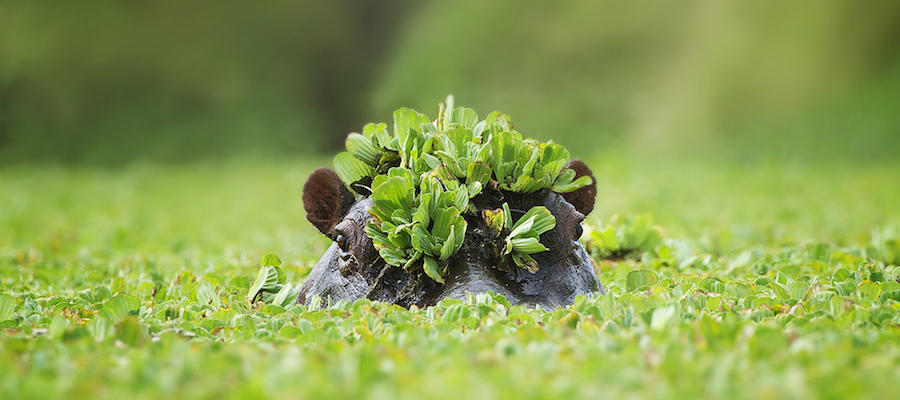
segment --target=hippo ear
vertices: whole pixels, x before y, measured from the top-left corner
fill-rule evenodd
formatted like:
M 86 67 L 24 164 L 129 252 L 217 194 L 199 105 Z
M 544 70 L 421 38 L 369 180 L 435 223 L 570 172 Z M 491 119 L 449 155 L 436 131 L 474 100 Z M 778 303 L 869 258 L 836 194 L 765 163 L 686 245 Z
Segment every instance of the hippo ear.
M 315 226 L 323 234 L 330 235 L 333 229 L 343 218 L 355 200 L 353 194 L 348 190 L 335 172 L 326 168 L 319 168 L 312 172 L 304 186 L 302 195 L 303 205 L 307 215 L 307 220 Z
M 571 192 L 562 194 L 562 196 L 580 212 L 586 216 L 594 209 L 595 199 L 597 193 L 596 180 L 593 176 L 592 172 L 582 160 L 572 160 L 565 167 L 576 171 L 576 179 L 585 176 L 591 176 L 591 184 Z

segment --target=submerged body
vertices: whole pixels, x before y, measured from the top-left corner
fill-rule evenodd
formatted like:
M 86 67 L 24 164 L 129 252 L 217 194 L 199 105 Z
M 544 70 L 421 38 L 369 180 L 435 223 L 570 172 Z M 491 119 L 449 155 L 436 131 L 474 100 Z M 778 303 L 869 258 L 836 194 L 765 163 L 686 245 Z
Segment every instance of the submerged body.
M 320 169 L 313 172 L 304 188 L 303 198 L 308 220 L 324 234 L 334 241 L 310 273 L 299 294 L 297 301 L 304 304 L 317 295 L 327 302 L 365 298 L 398 304 L 405 307 L 432 305 L 444 298 L 464 298 L 467 293 L 492 292 L 503 295 L 513 304 L 539 305 L 547 309 L 572 304 L 576 295 L 603 291 L 593 269 L 593 263 L 579 239 L 582 219 L 592 210 L 596 193 L 596 183 L 565 195 L 543 192 L 526 196 L 495 192 L 494 196 L 509 202 L 515 215 L 535 205 L 544 205 L 556 219 L 556 226 L 540 236 L 541 243 L 550 250 L 533 254 L 539 268 L 535 273 L 503 266 L 497 252 L 498 242 L 485 233 L 478 220 L 469 220 L 470 232 L 466 234 L 463 246 L 449 261 L 445 282 L 441 284 L 425 277 L 421 270 L 408 271 L 388 264 L 382 259 L 365 231 L 366 222 L 372 217 L 368 211 L 373 202 L 368 198 L 356 200 L 332 170 Z M 592 174 L 581 161 L 573 161 L 568 165 L 581 176 Z M 487 209 L 500 205 L 488 193 L 479 199 Z

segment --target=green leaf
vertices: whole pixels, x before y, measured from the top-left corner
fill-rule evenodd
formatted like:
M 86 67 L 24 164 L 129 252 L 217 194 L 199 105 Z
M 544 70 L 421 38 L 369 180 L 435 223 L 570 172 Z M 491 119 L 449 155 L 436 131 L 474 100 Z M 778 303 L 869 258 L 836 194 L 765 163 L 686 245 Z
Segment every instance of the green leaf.
M 411 217 L 414 201 L 413 197 L 414 193 L 413 188 L 408 180 L 401 177 L 390 177 L 385 180 L 378 186 L 373 188 L 373 192 L 370 196 L 374 204 L 369 211 L 377 218 L 382 221 L 389 221 L 393 213 L 398 210 L 407 214 Z
M 612 226 L 605 229 L 591 232 L 589 236 L 591 241 L 595 247 L 601 250 L 606 254 L 619 250 L 621 246 L 620 245 L 615 230 Z
M 430 210 L 432 209 L 431 203 L 433 198 L 433 193 L 424 193 L 419 196 L 419 204 L 416 209 L 413 215 L 413 221 L 417 222 L 422 225 L 426 226 L 430 225 L 431 221 L 431 214 Z
M 432 250 L 434 247 L 434 242 L 431 235 L 422 224 L 416 224 L 412 229 L 411 242 L 413 248 L 428 255 L 435 256 Z
M 448 95 L 443 103 L 440 105 L 443 110 L 442 115 L 439 116 L 444 121 L 445 126 L 453 121 L 454 103 L 454 98 L 452 95 Z
M 803 301 L 808 293 L 810 287 L 807 283 L 801 282 L 795 282 L 790 285 L 790 289 L 789 289 L 791 297 L 792 298 L 799 301 Z
M 412 244 L 411 231 L 412 224 L 402 224 L 404 225 L 397 226 L 395 230 L 391 232 L 388 232 L 388 236 L 393 247 L 401 249 L 405 249 L 411 247 Z
M 461 187 L 455 191 L 454 195 L 453 206 L 460 210 L 465 210 L 469 201 L 469 195 L 467 187 Z
M 554 184 L 551 190 L 558 193 L 568 193 L 590 185 L 593 182 L 591 176 L 583 176 L 570 183 L 564 184 Z
M 17 308 L 17 304 L 15 298 L 9 295 L 5 294 L 0 294 L 0 321 L 8 320 L 12 318 Z
M 467 223 L 464 218 L 459 218 L 456 222 L 454 227 L 453 246 L 453 253 L 456 253 L 462 246 L 464 242 L 467 229 Z
M 346 148 L 349 153 L 356 158 L 368 164 L 373 167 L 377 166 L 385 150 L 383 150 L 375 146 L 375 145 L 371 139 L 358 133 L 352 133 L 347 136 L 345 143 Z
M 277 285 L 279 280 L 277 267 L 273 266 L 262 266 L 259 271 L 257 276 L 250 288 L 246 297 L 248 302 L 255 302 L 261 292 L 267 289 L 271 290 Z
M 467 185 L 466 189 L 469 199 L 473 198 L 482 192 L 484 186 L 480 183 L 482 182 L 475 181 L 470 184 Z
M 537 217 L 535 214 L 527 218 L 520 218 L 513 227 L 509 237 L 512 238 L 516 237 L 523 236 L 530 233 Z
M 215 310 L 219 309 L 222 305 L 221 300 L 215 291 L 212 285 L 209 281 L 204 280 L 201 281 L 196 293 L 197 300 L 200 304 L 205 305 L 210 305 Z
M 441 165 L 441 160 L 437 157 L 431 154 L 426 153 L 421 156 L 420 160 L 426 164 L 427 170 L 431 170 L 436 168 Z
M 494 111 L 489 113 L 485 120 L 490 130 L 495 133 L 504 132 L 510 131 L 512 127 L 511 120 L 509 116 L 502 113 L 498 111 Z
M 487 184 L 491 178 L 492 172 L 491 168 L 487 163 L 481 162 L 474 162 L 469 164 L 467 172 L 466 182 L 470 184 L 474 182 L 479 182 L 483 185 L 487 185 Z
M 523 165 L 522 170 L 518 172 L 524 177 L 531 177 L 535 167 L 540 159 L 540 155 L 538 149 L 534 148 L 531 153 L 526 162 L 522 163 Z M 527 150 L 523 153 L 527 154 Z
M 382 231 L 375 220 L 369 220 L 366 225 L 365 231 L 368 237 L 369 237 L 373 240 L 375 248 L 379 249 L 383 246 L 387 245 L 390 241 L 388 235 Z
M 456 231 L 455 233 L 455 226 L 451 226 L 450 231 L 447 237 L 442 246 L 440 254 L 440 260 L 442 261 L 447 259 L 458 250 L 454 248 Z
M 526 269 L 530 273 L 534 274 L 540 269 L 537 263 L 530 255 L 522 253 L 514 252 L 511 256 L 513 259 L 515 264 L 520 267 Z
M 511 162 L 499 162 L 495 164 L 494 173 L 499 183 L 500 187 L 508 190 L 513 191 L 511 185 L 514 181 L 516 179 L 514 174 L 519 167 L 518 163 L 513 161 Z
M 456 157 L 456 156 L 444 151 L 439 151 L 435 153 L 441 161 L 443 168 L 446 172 L 442 172 L 441 176 L 442 180 L 448 181 L 466 177 L 466 173 Z
M 540 235 L 554 228 L 555 226 L 556 220 L 552 213 L 544 206 L 535 206 L 525 213 L 521 219 L 531 218 L 534 217 L 534 219 L 531 230 L 538 235 Z
M 399 109 L 394 112 L 394 135 L 397 139 L 400 146 L 401 160 L 401 167 L 408 167 L 410 160 L 410 156 L 413 149 L 418 147 L 424 140 L 419 133 L 422 124 L 430 123 L 429 119 L 425 116 L 413 110 L 404 107 Z
M 338 176 L 348 186 L 365 178 L 373 176 L 375 171 L 373 167 L 347 152 L 341 152 L 334 159 L 333 165 Z
M 707 278 L 702 281 L 700 285 L 704 290 L 708 292 L 720 294 L 724 293 L 725 289 L 725 285 L 721 280 L 713 278 Z
M 451 122 L 455 123 L 468 129 L 473 130 L 478 122 L 478 117 L 475 111 L 471 109 L 462 107 L 457 107 L 453 113 Z
M 277 293 L 271 304 L 282 307 L 286 307 L 294 298 L 295 300 L 299 292 L 294 290 L 294 285 L 291 283 L 285 283 L 283 287 Z
M 863 295 L 865 299 L 872 301 L 876 300 L 880 294 L 882 289 L 880 285 L 867 280 L 860 283 L 858 290 Z
M 553 184 L 555 192 L 557 186 L 562 186 L 569 185 L 575 180 L 577 173 L 572 169 L 564 169 L 559 175 L 555 177 Z
M 282 264 L 282 262 L 278 256 L 270 253 L 265 255 L 260 262 L 260 266 L 269 266 L 280 267 Z
M 604 254 L 615 253 L 635 253 L 652 252 L 655 248 L 663 243 L 662 235 L 659 229 L 652 225 L 652 218 L 648 215 L 639 215 L 622 220 L 616 216 L 613 217 L 612 222 L 613 227 L 609 227 L 600 234 L 591 234 L 592 241 L 595 241 Z M 615 233 L 615 240 L 608 235 L 611 228 Z
M 137 312 L 141 305 L 140 300 L 135 296 L 120 294 L 109 299 L 101 310 L 101 314 L 112 321 L 118 321 L 131 314 Z
M 518 238 L 510 239 L 512 250 L 520 253 L 531 254 L 546 251 L 548 250 L 544 245 L 540 243 L 538 238 L 532 237 L 526 238 Z
M 440 239 L 443 242 L 449 235 L 452 228 L 461 224 L 465 224 L 465 220 L 460 215 L 459 211 L 454 207 L 446 207 L 444 208 L 439 208 L 433 216 L 434 220 L 434 225 L 431 232 L 433 236 Z
M 386 247 L 379 250 L 379 254 L 385 262 L 391 265 L 398 266 L 402 266 L 407 263 L 408 259 L 405 254 L 400 251 L 387 247 Z
M 424 256 L 424 265 L 423 267 L 425 274 L 435 281 L 443 284 L 444 280 L 440 271 L 440 268 L 437 261 L 433 258 L 429 256 Z
M 410 269 L 417 261 L 423 257 L 424 253 L 420 251 L 415 251 L 409 258 L 406 263 L 401 267 L 405 270 L 406 270 Z
M 400 230 L 405 229 L 412 221 L 411 216 L 409 210 L 402 208 L 396 208 L 391 215 L 390 220 L 393 224 L 397 225 L 397 228 L 395 229 L 395 233 L 400 232 Z
M 457 177 L 451 170 L 447 165 L 442 164 L 427 174 L 430 176 L 437 179 L 443 182 L 447 182 L 456 181 Z
M 300 337 L 303 333 L 301 329 L 290 325 L 286 325 L 281 328 L 278 332 L 278 336 L 282 338 L 289 339 L 296 339 Z
M 287 276 L 283 269 L 282 268 L 278 266 L 274 266 L 277 276 L 276 284 L 283 284 L 287 282 Z
M 645 290 L 647 289 L 658 281 L 658 277 L 653 271 L 644 269 L 630 271 L 626 276 L 626 290 L 629 291 Z
M 842 282 L 846 280 L 850 275 L 849 271 L 843 268 L 838 268 L 832 275 L 832 277 L 835 282 Z
M 443 132 L 443 136 L 438 137 L 446 138 L 452 145 L 445 150 L 454 150 L 453 155 L 459 158 L 466 157 L 467 155 L 467 150 L 472 143 L 474 136 L 471 130 L 463 127 L 457 127 Z M 467 169 L 468 165 L 465 166 Z
M 879 295 L 879 302 L 884 303 L 891 301 L 900 302 L 900 290 L 892 290 L 884 292 Z
M 504 228 L 511 231 L 513 222 L 512 221 L 511 211 L 509 207 L 508 203 L 504 202 L 501 207 L 504 213 L 504 221 L 505 225 Z
M 515 183 L 512 187 L 513 191 L 521 193 L 533 193 L 544 188 L 544 184 L 540 181 L 530 176 L 522 175 Z
M 544 145 L 541 155 L 541 163 L 545 165 L 557 164 L 564 165 L 569 159 L 570 155 L 564 146 L 554 143 L 551 141 Z M 561 171 L 562 167 L 560 167 L 554 171 L 551 171 L 554 177 Z
M 374 140 L 376 145 L 382 148 L 396 151 L 399 150 L 391 135 L 387 130 L 387 125 L 383 123 L 367 123 L 363 129 L 363 135 Z
M 473 133 L 475 137 L 482 137 L 484 131 L 487 126 L 487 121 L 483 120 L 477 123 L 476 123 L 473 129 Z

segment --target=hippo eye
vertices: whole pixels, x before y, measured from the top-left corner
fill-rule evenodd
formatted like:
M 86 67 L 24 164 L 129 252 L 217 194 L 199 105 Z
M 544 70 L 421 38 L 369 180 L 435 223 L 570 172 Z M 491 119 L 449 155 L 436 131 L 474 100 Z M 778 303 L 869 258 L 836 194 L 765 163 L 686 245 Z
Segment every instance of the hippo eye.
M 348 250 L 348 238 L 344 235 L 339 233 L 335 239 L 335 241 L 343 252 Z
M 583 232 L 583 227 L 581 223 L 577 224 L 576 224 L 574 232 L 576 240 L 580 238 L 582 236 Z

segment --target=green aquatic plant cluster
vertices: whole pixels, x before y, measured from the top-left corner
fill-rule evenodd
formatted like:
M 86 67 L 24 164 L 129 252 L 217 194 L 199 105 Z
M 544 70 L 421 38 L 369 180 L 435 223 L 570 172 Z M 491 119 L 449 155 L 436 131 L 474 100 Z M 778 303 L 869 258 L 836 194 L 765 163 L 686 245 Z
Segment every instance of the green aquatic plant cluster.
M 322 161 L 235 160 L 214 165 L 134 166 L 115 171 L 36 164 L 0 170 L 0 213 L 0 399 L 128 399 L 169 398 L 266 399 L 299 398 L 358 399 L 379 397 L 429 399 L 496 397 L 502 399 L 551 398 L 878 399 L 896 391 L 900 377 L 900 233 L 900 185 L 887 185 L 900 175 L 900 165 L 801 165 L 789 175 L 781 164 L 762 165 L 748 173 L 746 165 L 704 157 L 656 164 L 608 152 L 585 160 L 606 170 L 599 207 L 621 211 L 621 223 L 640 212 L 654 215 L 653 224 L 665 227 L 665 242 L 640 256 L 611 261 L 595 253 L 596 272 L 607 293 L 578 299 L 572 306 L 550 309 L 511 305 L 503 297 L 481 294 L 418 309 L 369 300 L 275 304 L 268 290 L 252 304 L 246 298 L 266 251 L 277 253 L 287 282 L 302 282 L 321 256 L 326 241 L 298 209 L 295 184 Z M 590 214 L 583 232 L 623 229 L 603 213 Z M 804 191 L 797 191 L 798 175 L 804 178 Z M 707 245 L 704 233 L 718 242 Z
M 633 256 L 639 257 L 644 253 L 653 251 L 665 241 L 660 227 L 653 224 L 653 218 L 649 213 L 623 217 L 617 214 L 610 219 L 608 224 L 602 225 L 589 232 L 588 237 L 587 248 L 595 258 L 620 259 Z
M 351 133 L 346 140 L 346 151 L 337 155 L 334 160 L 335 172 L 358 196 L 369 196 L 374 204 L 369 211 L 374 216 L 365 230 L 386 263 L 407 269 L 420 268 L 435 281 L 443 283 L 447 260 L 462 247 L 468 227 L 465 215 L 483 219 L 498 237 L 505 233 L 503 256 L 519 267 L 533 273 L 538 267 L 531 254 L 547 250 L 539 241 L 539 235 L 555 227 L 555 217 L 543 206 L 533 207 L 514 223 L 506 202 L 492 210 L 478 210 L 472 200 L 487 190 L 503 193 L 529 194 L 548 189 L 563 194 L 591 184 L 591 177 L 576 178 L 575 170 L 565 168 L 570 153 L 560 144 L 527 139 L 514 130 L 509 116 L 494 111 L 481 121 L 473 109 L 454 107 L 452 95 L 440 107 L 438 118 L 434 120 L 414 110 L 402 108 L 393 113 L 393 132 L 389 132 L 385 123 L 368 123 L 361 133 Z
M 287 275 L 281 267 L 282 263 L 281 259 L 277 255 L 271 254 L 267 254 L 262 259 L 260 263 L 260 269 L 256 278 L 253 282 L 249 290 L 247 297 L 248 302 L 253 303 L 259 300 L 265 303 L 285 307 L 296 299 L 302 286 L 298 283 L 292 283 L 287 281 Z

